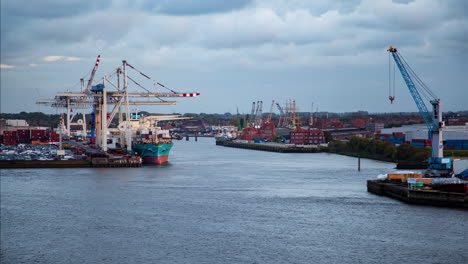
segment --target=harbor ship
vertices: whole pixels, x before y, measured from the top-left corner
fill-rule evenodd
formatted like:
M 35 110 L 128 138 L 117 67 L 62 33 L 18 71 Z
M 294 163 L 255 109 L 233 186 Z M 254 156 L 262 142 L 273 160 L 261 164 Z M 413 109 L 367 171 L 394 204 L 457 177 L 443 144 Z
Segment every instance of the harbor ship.
M 167 121 L 172 120 L 189 119 L 186 117 L 182 117 L 178 115 L 165 115 L 161 116 L 144 116 L 138 119 L 133 119 L 130 121 L 132 141 L 132 154 L 141 156 L 144 164 L 152 164 L 159 165 L 168 163 L 169 155 L 171 149 L 173 145 L 172 138 L 169 130 L 163 129 L 157 125 L 159 121 Z M 119 129 L 125 130 L 126 122 L 119 125 Z

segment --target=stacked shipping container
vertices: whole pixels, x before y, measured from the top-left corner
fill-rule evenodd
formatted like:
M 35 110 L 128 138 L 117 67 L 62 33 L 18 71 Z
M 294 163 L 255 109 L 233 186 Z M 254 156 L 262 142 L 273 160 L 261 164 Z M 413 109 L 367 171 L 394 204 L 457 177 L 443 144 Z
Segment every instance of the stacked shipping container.
M 28 129 L 18 129 L 17 132 L 17 139 L 18 143 L 28 144 L 31 143 L 31 131 Z
M 414 139 L 411 141 L 411 145 L 413 146 L 420 147 L 427 147 L 431 146 L 431 140 L 429 139 Z
M 34 129 L 32 129 L 31 132 L 31 141 L 36 141 L 45 142 L 47 140 L 46 135 L 46 130 Z
M 3 144 L 8 145 L 16 145 L 17 143 L 17 132 L 15 131 L 4 131 L 3 134 Z
M 446 149 L 463 150 L 468 150 L 468 140 L 466 139 L 461 139 L 459 140 L 447 140 L 445 141 L 445 145 Z

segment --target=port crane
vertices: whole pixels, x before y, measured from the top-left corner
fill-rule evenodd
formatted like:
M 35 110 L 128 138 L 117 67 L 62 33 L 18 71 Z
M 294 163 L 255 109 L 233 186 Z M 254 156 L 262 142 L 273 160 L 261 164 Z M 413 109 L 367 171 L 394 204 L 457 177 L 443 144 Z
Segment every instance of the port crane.
M 98 56 L 90 77 L 85 87 L 83 78 L 81 81 L 81 92 L 61 92 L 57 93 L 54 99 L 42 100 L 37 100 L 36 104 L 50 104 L 54 107 L 61 108 L 66 108 L 67 114 L 67 135 L 70 136 L 70 124 L 74 116 L 70 117 L 71 107 L 83 107 L 90 106 L 94 109 L 91 114 L 91 135 L 90 140 L 94 139 L 98 147 L 105 151 L 107 150 L 107 136 L 111 123 L 118 112 L 119 120 L 119 130 L 121 130 L 122 141 L 127 147 L 127 151 L 131 151 L 131 137 L 130 112 L 129 105 L 173 105 L 178 103 L 175 101 L 168 101 L 162 98 L 173 97 L 196 97 L 201 93 L 179 93 L 163 85 L 137 69 L 126 61 L 122 60 L 122 65 L 118 67 L 109 74 L 104 76 L 97 85 L 93 86 L 94 76 L 99 65 L 100 56 Z M 170 92 L 160 93 L 157 89 L 155 93 L 144 87 L 128 74 L 128 69 L 132 70 L 152 82 L 154 86 L 158 85 L 168 90 Z M 130 92 L 128 83 L 129 79 L 135 86 L 146 91 L 144 93 L 136 92 Z M 125 107 L 125 122 L 122 113 L 122 107 Z M 108 106 L 114 106 L 110 112 L 106 111 Z M 129 100 L 129 98 L 136 99 L 140 98 L 145 100 Z M 77 120 L 81 123 L 84 124 L 85 120 Z
M 417 106 L 420 114 L 424 120 L 428 130 L 428 136 L 432 141 L 432 156 L 428 159 L 429 169 L 426 174 L 437 176 L 446 176 L 451 174 L 453 169 L 452 164 L 452 158 L 443 158 L 443 145 L 442 132 L 444 125 L 442 118 L 441 101 L 422 81 L 411 68 L 404 59 L 395 47 L 390 46 L 387 51 L 391 54 L 409 90 L 411 95 Z M 429 112 L 423 99 L 421 93 L 428 99 L 433 108 L 432 114 Z M 394 97 L 390 96 L 389 100 L 393 103 Z
M 252 102 L 252 106 L 251 113 L 248 119 L 248 125 L 253 127 L 254 126 L 253 122 L 254 124 L 254 118 L 255 120 L 254 116 L 256 107 L 255 109 L 255 102 L 256 101 Z
M 274 103 L 275 105 L 275 100 L 272 100 L 272 102 L 269 113 L 265 121 L 265 123 L 270 123 L 271 121 L 273 111 Z
M 277 107 L 280 112 L 279 120 L 278 123 L 278 127 L 283 127 L 283 119 L 285 118 L 285 114 L 282 107 L 281 107 L 279 103 L 276 103 L 276 105 Z

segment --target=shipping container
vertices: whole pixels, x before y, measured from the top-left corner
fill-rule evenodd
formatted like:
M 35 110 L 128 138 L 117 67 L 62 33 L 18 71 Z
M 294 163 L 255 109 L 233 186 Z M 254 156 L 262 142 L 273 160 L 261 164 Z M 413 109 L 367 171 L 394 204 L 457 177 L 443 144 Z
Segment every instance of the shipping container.
M 8 136 L 12 136 L 16 137 L 17 136 L 17 132 L 15 131 L 5 131 L 4 130 L 3 135 Z
M 254 143 L 261 143 L 265 142 L 265 138 L 263 137 L 256 137 L 252 140 L 254 140 Z
M 422 178 L 423 176 L 423 174 L 413 173 L 409 173 L 411 174 L 400 174 L 401 176 L 401 182 L 406 183 L 408 178 Z
M 394 181 L 401 181 L 401 174 L 387 174 L 387 180 Z
M 421 182 L 425 184 L 423 185 L 432 185 L 432 178 L 418 178 L 417 177 L 416 182 Z

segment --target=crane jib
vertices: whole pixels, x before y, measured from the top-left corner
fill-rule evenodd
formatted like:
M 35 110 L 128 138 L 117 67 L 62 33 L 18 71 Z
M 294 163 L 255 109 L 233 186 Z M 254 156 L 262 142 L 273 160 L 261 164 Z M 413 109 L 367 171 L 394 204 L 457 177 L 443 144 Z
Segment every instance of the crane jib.
M 394 51 L 390 51 L 394 59 L 397 66 L 400 71 L 413 99 L 415 102 L 421 115 L 425 121 L 426 125 L 430 131 L 433 129 L 433 125 L 434 121 L 427 108 L 423 100 L 410 76 L 403 63 L 398 53 L 395 49 Z M 428 132 L 431 134 L 433 133 Z

